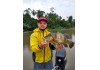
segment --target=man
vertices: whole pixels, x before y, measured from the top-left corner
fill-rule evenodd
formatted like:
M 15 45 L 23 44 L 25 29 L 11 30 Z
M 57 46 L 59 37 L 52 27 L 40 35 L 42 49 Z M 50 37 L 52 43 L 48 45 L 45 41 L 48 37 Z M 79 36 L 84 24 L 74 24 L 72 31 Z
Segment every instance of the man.
M 35 29 L 31 35 L 30 40 L 30 47 L 33 53 L 33 57 L 34 63 L 33 61 L 34 65 L 33 70 L 52 70 L 53 66 L 52 59 L 51 60 L 52 56 L 52 50 L 50 49 L 54 47 L 52 45 L 47 43 L 46 41 L 42 41 L 43 37 L 49 34 L 50 33 L 47 29 L 47 19 L 45 17 L 42 17 L 38 18 L 38 24 L 37 22 L 38 28 Z M 50 47 L 51 45 L 51 48 Z

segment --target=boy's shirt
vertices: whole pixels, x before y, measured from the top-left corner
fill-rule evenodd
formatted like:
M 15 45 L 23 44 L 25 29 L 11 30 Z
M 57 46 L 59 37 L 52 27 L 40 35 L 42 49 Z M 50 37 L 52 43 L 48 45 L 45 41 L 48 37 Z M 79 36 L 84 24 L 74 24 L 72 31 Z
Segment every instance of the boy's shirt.
M 61 57 L 66 57 L 66 50 L 63 46 L 63 48 L 56 51 L 56 56 Z

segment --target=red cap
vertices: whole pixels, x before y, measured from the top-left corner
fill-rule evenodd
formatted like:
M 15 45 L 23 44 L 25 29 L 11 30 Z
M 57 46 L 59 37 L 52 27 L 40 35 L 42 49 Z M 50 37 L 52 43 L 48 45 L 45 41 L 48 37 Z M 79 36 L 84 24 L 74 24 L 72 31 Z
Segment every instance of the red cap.
M 38 22 L 43 21 L 47 22 L 47 19 L 46 18 L 42 16 L 43 17 L 39 17 L 38 20 Z

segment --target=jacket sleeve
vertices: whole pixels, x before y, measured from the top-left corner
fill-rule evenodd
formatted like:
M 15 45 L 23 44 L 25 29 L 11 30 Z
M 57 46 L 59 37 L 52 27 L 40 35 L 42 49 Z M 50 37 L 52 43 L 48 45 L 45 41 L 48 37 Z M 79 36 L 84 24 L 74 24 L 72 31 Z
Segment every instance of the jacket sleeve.
M 34 32 L 30 37 L 30 48 L 33 52 L 37 52 L 41 51 L 41 50 L 38 45 L 40 45 L 38 43 L 38 39 L 37 38 L 34 34 Z

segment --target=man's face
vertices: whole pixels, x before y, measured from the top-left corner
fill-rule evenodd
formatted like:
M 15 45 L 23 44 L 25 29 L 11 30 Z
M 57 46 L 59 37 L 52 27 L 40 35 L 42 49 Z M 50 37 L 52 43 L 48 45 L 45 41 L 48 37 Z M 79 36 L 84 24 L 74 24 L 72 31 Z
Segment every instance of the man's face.
M 45 29 L 47 27 L 47 23 L 45 21 L 42 21 L 38 22 L 38 25 L 39 29 Z

